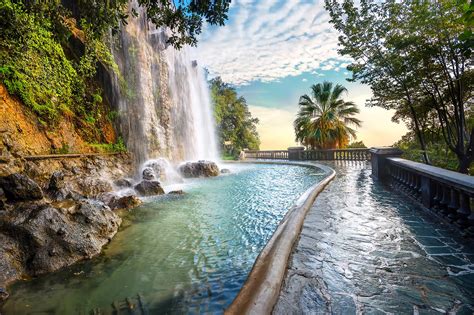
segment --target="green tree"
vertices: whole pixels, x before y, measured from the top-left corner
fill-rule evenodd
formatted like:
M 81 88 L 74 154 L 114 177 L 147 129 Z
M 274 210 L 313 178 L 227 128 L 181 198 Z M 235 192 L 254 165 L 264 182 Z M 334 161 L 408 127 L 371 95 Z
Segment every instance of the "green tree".
M 356 138 L 356 131 L 350 126 L 361 126 L 361 121 L 353 116 L 360 111 L 353 102 L 347 102 L 342 99 L 343 94 L 347 92 L 347 89 L 341 85 L 325 81 L 311 86 L 312 96 L 305 95 L 301 96 L 299 102 L 299 110 L 296 118 L 294 122 L 294 127 L 297 141 L 310 148 L 326 149 L 335 148 L 343 148 L 347 146 L 351 137 Z
M 367 147 L 362 140 L 360 141 L 355 141 L 351 143 L 346 147 L 348 148 L 367 148 Z
M 378 106 L 396 111 L 395 120 L 400 119 L 406 121 L 408 126 L 414 131 L 420 145 L 424 161 L 429 163 L 424 127 L 428 124 L 425 120 L 436 117 L 436 125 L 443 137 L 446 145 L 458 158 L 459 171 L 466 172 L 473 158 L 474 144 L 474 127 L 469 122 L 472 109 L 472 35 L 469 17 L 473 12 L 467 1 L 440 0 L 436 1 L 399 1 L 389 0 L 383 1 L 363 0 L 356 7 L 352 0 L 344 0 L 342 4 L 335 0 L 326 0 L 326 7 L 331 16 L 331 21 L 340 33 L 339 42 L 341 46 L 340 53 L 350 57 L 355 61 L 347 68 L 353 72 L 353 80 L 358 80 L 371 86 L 374 97 L 366 104 L 370 106 Z
M 197 43 L 197 37 L 201 32 L 204 21 L 212 25 L 224 25 L 231 0 L 202 0 L 198 1 L 182 0 L 137 0 L 138 4 L 145 9 L 147 19 L 157 27 L 166 27 L 170 32 L 168 43 L 179 49 L 184 45 L 191 45 L 195 46 Z M 79 20 L 83 20 L 87 23 L 92 25 L 94 33 L 100 36 L 112 29 L 113 32 L 117 32 L 120 23 L 127 23 L 128 19 L 138 15 L 137 10 L 132 10 L 132 16 L 127 15 L 127 7 L 130 0 L 101 1 L 93 0 L 77 0 L 75 1 L 64 1 L 67 7 L 73 11 L 74 15 L 79 17 Z
M 242 150 L 246 148 L 253 150 L 259 150 L 260 141 L 256 127 L 258 123 L 258 119 L 253 117 L 248 108 L 245 98 L 239 97 L 235 89 L 222 81 L 220 77 L 210 80 L 211 92 L 214 108 L 214 115 L 217 126 L 220 146 L 223 152 L 227 152 L 235 156 Z
M 95 138 L 100 137 L 98 130 L 106 118 L 108 109 L 103 100 L 100 83 L 96 81 L 96 74 L 99 64 L 115 72 L 119 71 L 110 50 L 110 30 L 117 30 L 138 12 L 132 11 L 132 16 L 127 16 L 129 0 L 100 1 L 94 0 L 0 0 L 0 82 L 4 84 L 10 93 L 19 97 L 37 116 L 40 123 L 45 127 L 53 129 L 62 118 L 73 121 L 78 130 Z M 149 20 L 158 27 L 167 27 L 170 32 L 169 43 L 178 48 L 186 44 L 196 45 L 196 36 L 201 32 L 201 25 L 205 21 L 211 24 L 224 24 L 230 0 L 199 1 L 138 0 Z

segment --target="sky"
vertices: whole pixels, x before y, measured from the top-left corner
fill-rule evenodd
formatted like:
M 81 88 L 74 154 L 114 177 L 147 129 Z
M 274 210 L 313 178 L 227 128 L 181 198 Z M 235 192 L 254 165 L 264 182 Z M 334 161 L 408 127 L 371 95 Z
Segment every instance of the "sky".
M 365 106 L 365 100 L 371 97 L 370 87 L 356 82 L 347 82 L 350 74 L 346 69 L 351 59 L 341 56 L 337 53 L 338 43 L 338 33 L 329 22 L 329 16 L 323 6 L 325 1 L 289 0 L 232 0 L 228 22 L 222 27 L 205 25 L 194 52 L 200 65 L 207 68 L 211 76 L 221 76 L 224 81 L 234 86 L 239 94 L 245 97 L 251 113 L 260 120 L 258 127 L 261 141 L 261 149 L 285 149 L 290 146 L 296 146 L 292 124 L 297 111 L 299 97 L 304 94 L 309 94 L 311 85 L 325 80 L 344 85 L 349 91 L 344 99 L 356 102 L 361 112 L 357 117 L 363 121 L 362 127 L 357 129 L 357 140 L 363 140 L 367 146 L 380 146 L 391 145 L 407 132 L 405 125 L 391 122 L 392 112 L 379 108 L 370 108 Z

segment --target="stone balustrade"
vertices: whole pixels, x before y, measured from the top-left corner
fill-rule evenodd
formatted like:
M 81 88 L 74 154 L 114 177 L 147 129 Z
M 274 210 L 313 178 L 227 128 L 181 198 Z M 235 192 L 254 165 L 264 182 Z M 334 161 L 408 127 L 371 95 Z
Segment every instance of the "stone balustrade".
M 245 151 L 245 157 L 251 159 L 263 159 L 288 160 L 288 151 L 286 150 L 268 150 L 258 151 L 248 150 L 250 151 Z
M 420 163 L 399 158 L 401 151 L 393 148 L 371 148 L 372 158 L 372 172 L 375 177 L 390 184 L 390 185 L 421 203 L 426 207 L 445 217 L 450 221 L 463 228 L 474 229 L 474 215 L 472 206 L 474 201 L 474 177 L 464 174 Z
M 299 160 L 303 161 L 314 160 L 330 160 L 353 161 L 365 161 L 370 160 L 370 154 L 369 149 L 364 148 L 358 149 L 340 149 L 318 150 L 307 150 L 303 147 L 291 147 L 286 150 L 272 150 L 250 151 L 245 151 L 245 157 L 249 159 L 259 159 L 282 160 Z
M 364 149 L 307 150 L 303 147 L 291 147 L 286 150 L 245 151 L 245 157 L 249 159 L 283 160 L 298 161 L 318 160 L 341 161 L 371 161 L 373 177 L 389 183 L 395 188 L 405 193 L 421 203 L 428 209 L 432 209 L 445 216 L 451 221 L 462 227 L 474 227 L 473 199 L 474 195 L 474 177 L 416 162 L 405 160 L 400 158 L 402 151 L 396 148 L 387 147 Z

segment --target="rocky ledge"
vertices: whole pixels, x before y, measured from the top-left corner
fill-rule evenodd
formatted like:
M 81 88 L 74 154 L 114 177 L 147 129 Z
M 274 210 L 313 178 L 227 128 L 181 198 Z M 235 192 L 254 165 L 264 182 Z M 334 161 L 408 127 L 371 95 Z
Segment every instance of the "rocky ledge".
M 104 204 L 87 200 L 79 200 L 67 199 L 60 202 L 53 203 L 45 201 L 25 202 L 9 211 L 3 211 L 0 215 L 0 271 L 0 286 L 5 293 L 3 298 L 7 297 L 5 285 L 10 282 L 24 276 L 34 276 L 54 271 L 83 259 L 88 259 L 100 253 L 101 249 L 116 233 L 121 223 L 120 217 Z
M 5 285 L 17 279 L 35 276 L 54 271 L 83 259 L 88 259 L 100 253 L 101 249 L 116 234 L 121 223 L 121 219 L 112 209 L 130 208 L 137 206 L 142 201 L 132 194 L 123 196 L 114 194 L 114 182 L 131 171 L 127 156 L 122 157 L 99 157 L 79 159 L 30 161 L 18 160 L 14 163 L 19 167 L 13 170 L 0 164 L 0 302 L 9 297 Z M 108 174 L 114 174 L 115 178 Z

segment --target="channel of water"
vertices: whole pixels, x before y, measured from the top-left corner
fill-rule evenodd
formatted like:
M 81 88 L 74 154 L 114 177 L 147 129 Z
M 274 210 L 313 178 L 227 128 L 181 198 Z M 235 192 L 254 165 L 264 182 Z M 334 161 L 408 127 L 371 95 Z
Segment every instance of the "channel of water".
M 286 212 L 307 189 L 327 175 L 317 168 L 291 165 L 249 165 L 230 165 L 231 174 L 208 179 L 188 180 L 182 185 L 186 195 L 157 197 L 146 200 L 144 204 L 125 215 L 121 230 L 99 257 L 32 280 L 18 282 L 11 287 L 11 296 L 2 309 L 2 314 L 88 314 L 92 311 L 99 309 L 104 313 L 112 312 L 114 303 L 119 306 L 128 302 L 145 309 L 151 314 L 161 313 L 220 313 L 232 302 L 246 279 L 258 254 L 270 238 Z

